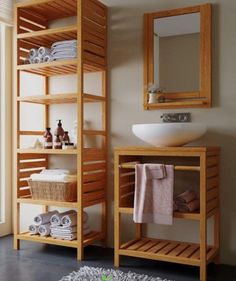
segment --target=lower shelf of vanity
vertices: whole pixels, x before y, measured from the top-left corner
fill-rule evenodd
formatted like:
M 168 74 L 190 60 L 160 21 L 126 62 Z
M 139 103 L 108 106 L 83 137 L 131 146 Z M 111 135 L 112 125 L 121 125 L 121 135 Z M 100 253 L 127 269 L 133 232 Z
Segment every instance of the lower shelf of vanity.
M 62 246 L 76 248 L 78 247 L 78 241 L 76 240 L 70 241 L 57 239 L 50 237 L 42 237 L 38 235 L 32 235 L 28 232 L 24 232 L 22 233 L 17 235 L 17 239 L 22 240 L 34 242 L 49 244 Z M 102 240 L 104 238 L 104 234 L 100 232 L 95 231 L 91 231 L 89 234 L 84 236 L 83 246 L 86 246 L 95 242 L 98 241 Z
M 200 245 L 192 243 L 163 240 L 156 239 L 150 238 L 142 238 L 130 241 L 122 245 L 119 250 L 119 255 L 129 256 L 155 260 L 162 261 L 191 265 L 196 266 L 200 266 Z M 215 247 L 209 246 L 207 248 L 207 263 L 210 263 L 217 255 L 218 251 Z

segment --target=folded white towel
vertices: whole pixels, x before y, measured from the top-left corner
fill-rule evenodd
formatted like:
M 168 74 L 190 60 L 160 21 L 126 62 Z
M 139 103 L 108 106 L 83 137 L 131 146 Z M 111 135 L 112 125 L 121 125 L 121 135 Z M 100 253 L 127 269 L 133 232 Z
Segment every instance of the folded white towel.
M 61 220 L 62 226 L 67 227 L 71 227 L 77 225 L 77 213 L 73 214 L 71 214 L 63 216 Z
M 39 226 L 38 231 L 40 235 L 41 236 L 46 237 L 44 236 L 49 236 L 51 231 L 50 228 L 50 224 L 48 223 L 49 224 L 44 224 Z
M 76 213 L 76 211 L 72 210 L 70 210 L 68 211 L 56 214 L 51 217 L 50 222 L 52 226 L 57 226 L 61 225 L 61 219 L 66 215 Z
M 36 64 L 41 63 L 42 62 L 42 58 L 41 58 L 37 56 L 38 57 L 33 58 L 33 63 Z
M 70 227 L 64 228 L 60 226 L 52 226 L 52 224 L 50 228 L 51 230 L 52 235 L 54 233 L 59 233 L 64 234 L 73 233 L 77 232 L 77 226 Z
M 77 175 L 60 175 L 36 174 L 32 174 L 30 177 L 31 180 L 34 181 L 41 181 L 58 182 L 76 182 L 77 180 Z
M 58 213 L 58 211 L 56 210 L 53 211 L 45 213 L 39 215 L 34 218 L 34 223 L 36 226 L 40 226 L 40 225 L 49 223 L 52 216 Z
M 69 175 L 70 173 L 70 171 L 66 169 L 45 169 L 41 171 L 40 174 L 55 175 Z
M 51 48 L 53 49 L 59 46 L 77 46 L 77 40 L 66 40 L 62 41 L 58 41 L 52 44 Z
M 77 234 L 75 232 L 74 234 L 70 234 L 65 236 L 65 235 L 60 236 L 62 235 L 52 235 L 53 238 L 62 240 L 66 240 L 71 241 L 76 239 L 77 238 Z
M 51 51 L 51 49 L 44 47 L 40 47 L 38 50 L 38 54 L 36 55 L 40 58 L 44 58 L 46 55 L 50 55 Z
M 39 226 L 34 225 L 30 225 L 29 228 L 29 230 L 30 234 L 35 235 L 39 233 L 39 229 L 38 231 L 39 227 Z
M 38 49 L 34 48 L 32 48 L 31 50 L 30 48 L 29 55 L 29 59 L 33 60 L 37 55 L 38 53 Z

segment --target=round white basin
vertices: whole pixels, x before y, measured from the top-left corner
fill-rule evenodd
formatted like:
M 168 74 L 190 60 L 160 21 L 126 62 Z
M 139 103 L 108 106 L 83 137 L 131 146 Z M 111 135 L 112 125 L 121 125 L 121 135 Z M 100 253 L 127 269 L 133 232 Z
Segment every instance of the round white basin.
M 151 124 L 136 124 L 132 126 L 132 130 L 135 136 L 136 136 L 143 141 L 154 146 L 160 147 L 181 146 L 189 143 L 199 138 L 205 134 L 207 129 L 204 124 L 196 123 L 155 123 Z

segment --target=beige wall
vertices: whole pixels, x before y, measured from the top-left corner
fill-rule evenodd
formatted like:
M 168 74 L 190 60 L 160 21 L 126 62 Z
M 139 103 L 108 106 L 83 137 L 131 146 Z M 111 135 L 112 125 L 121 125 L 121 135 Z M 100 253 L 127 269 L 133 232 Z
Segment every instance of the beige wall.
M 191 109 L 194 121 L 206 123 L 208 127 L 208 134 L 202 139 L 201 144 L 218 145 L 222 146 L 221 187 L 221 197 L 222 211 L 221 220 L 222 224 L 221 239 L 222 244 L 221 255 L 223 263 L 236 264 L 236 212 L 235 195 L 236 174 L 235 170 L 236 162 L 236 129 L 235 125 L 236 109 L 236 99 L 235 90 L 236 86 L 235 71 L 235 47 L 236 43 L 235 28 L 235 21 L 236 4 L 235 0 L 213 0 L 213 7 L 213 109 Z M 142 105 L 143 83 L 143 45 L 142 22 L 143 13 L 158 10 L 175 8 L 203 3 L 207 1 L 186 0 L 103 0 L 110 8 L 109 60 L 110 72 L 110 147 L 111 162 L 113 156 L 112 150 L 115 146 L 142 145 L 144 144 L 132 135 L 131 128 L 133 123 L 159 122 L 159 118 L 163 111 L 143 111 Z M 194 240 L 198 239 L 198 228 L 195 222 L 176 220 L 173 227 L 165 227 L 150 225 L 148 229 L 149 234 L 153 236 L 157 234 L 161 236 L 167 236 L 171 238 Z M 113 246 L 113 189 L 112 162 L 111 164 L 109 194 L 109 245 Z M 132 220 L 126 216 L 126 221 L 130 222 L 130 226 L 124 229 L 130 232 Z M 177 112 L 186 111 L 186 110 L 172 110 Z

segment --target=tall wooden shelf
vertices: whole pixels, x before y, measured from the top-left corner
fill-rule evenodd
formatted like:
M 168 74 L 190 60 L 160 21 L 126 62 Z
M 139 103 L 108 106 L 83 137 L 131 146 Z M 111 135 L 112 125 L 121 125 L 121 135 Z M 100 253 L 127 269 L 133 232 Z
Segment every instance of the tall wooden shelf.
M 15 137 L 14 142 L 15 154 L 15 194 L 14 215 L 15 219 L 14 226 L 14 249 L 20 249 L 20 240 L 59 245 L 77 248 L 77 256 L 79 260 L 83 259 L 84 247 L 97 241 L 106 242 L 107 226 L 107 139 L 107 110 L 108 106 L 107 87 L 107 7 L 97 0 L 34 0 L 21 3 L 15 5 L 15 46 L 16 50 L 15 61 L 15 106 L 14 111 Z M 20 103 L 41 104 L 45 107 L 44 126 L 49 127 L 49 107 L 55 104 L 74 103 L 77 109 L 77 121 L 78 125 L 77 134 L 77 148 L 73 150 L 63 150 L 25 149 L 20 146 L 20 136 L 39 136 L 44 132 L 34 131 L 21 131 L 20 126 Z M 28 185 L 27 180 L 33 172 L 39 172 L 44 168 L 48 168 L 48 158 L 52 155 L 59 155 L 63 158 L 64 154 L 77 157 L 77 202 L 62 202 L 32 199 Z M 50 206 L 56 207 L 75 208 L 78 213 L 77 240 L 71 241 L 66 241 L 30 235 L 28 232 L 20 233 L 20 212 L 21 204 L 43 205 L 43 211 L 47 211 Z M 23 64 L 31 48 L 50 47 L 55 41 L 77 39 L 77 58 L 36 64 Z M 49 93 L 49 83 L 51 76 L 75 74 L 77 78 L 77 92 L 64 94 Z M 89 235 L 83 235 L 83 208 L 98 204 L 102 204 L 101 225 L 101 231 L 92 231 Z M 20 92 L 21 78 L 21 71 L 42 76 L 45 82 L 44 94 L 40 96 L 37 92 L 30 96 L 25 96 Z M 101 103 L 102 111 L 101 115 L 102 125 L 101 130 L 85 130 L 83 126 L 85 113 L 84 103 Z M 102 85 L 101 95 L 84 92 L 84 73 L 96 72 L 101 73 Z M 68 17 L 77 17 L 77 24 L 55 28 L 50 28 L 51 21 L 59 20 Z M 85 148 L 84 139 L 87 135 L 94 137 L 98 136 L 102 138 L 102 147 Z M 32 168 L 37 169 L 32 172 Z
M 200 267 L 200 281 L 207 281 L 207 265 L 213 261 L 217 262 L 219 257 L 220 237 L 220 230 L 219 191 L 219 156 L 220 150 L 216 147 L 176 147 L 162 148 L 140 147 L 123 147 L 115 149 L 115 266 L 120 266 L 120 256 L 129 256 L 183 264 L 191 265 Z M 200 211 L 193 213 L 184 213 L 174 212 L 174 218 L 198 221 L 200 226 L 199 243 L 190 243 L 182 241 L 174 241 L 157 239 L 145 237 L 142 228 L 142 224 L 136 224 L 136 237 L 132 240 L 125 242 L 121 240 L 121 214 L 133 214 L 134 191 L 135 185 L 135 173 L 134 169 L 136 163 L 156 163 L 173 164 L 176 171 L 199 174 L 199 185 Z M 214 230 L 213 245 L 207 245 L 207 220 L 212 217 L 214 220 Z

